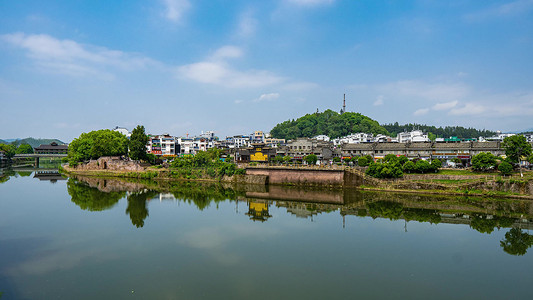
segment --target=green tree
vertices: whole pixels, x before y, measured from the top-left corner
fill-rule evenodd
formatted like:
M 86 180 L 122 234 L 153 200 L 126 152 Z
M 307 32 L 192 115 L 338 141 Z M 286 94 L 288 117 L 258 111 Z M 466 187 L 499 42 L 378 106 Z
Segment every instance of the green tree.
M 129 146 L 129 157 L 134 160 L 142 160 L 147 161 L 148 159 L 146 150 L 146 146 L 150 138 L 146 135 L 144 126 L 138 125 L 132 132 L 130 139 Z
M 103 156 L 118 156 L 127 154 L 128 146 L 128 141 L 125 135 L 118 132 L 110 130 L 99 130 L 97 131 L 92 131 L 88 133 L 83 133 L 69 144 L 68 154 L 69 164 L 76 165 L 77 163 L 91 159 L 97 159 Z
M 403 171 L 407 173 L 411 173 L 416 172 L 416 167 L 414 162 L 412 161 L 408 161 L 404 163 L 403 167 Z
M 283 159 L 283 161 L 287 164 L 289 164 L 291 162 L 292 158 L 293 157 L 291 157 L 287 155 L 288 156 L 284 156 Z
M 280 155 L 276 155 L 273 160 L 274 163 L 278 164 L 278 165 L 283 163 L 284 159 L 284 157 Z
M 500 245 L 507 254 L 520 256 L 526 254 L 528 249 L 533 245 L 533 236 L 532 236 L 518 228 L 511 228 L 505 235 L 505 240 L 500 241 Z
M 312 165 L 316 165 L 317 160 L 318 162 L 318 158 L 315 154 L 312 154 L 305 156 L 305 158 L 304 158 L 307 163 L 307 164 Z
M 12 158 L 16 153 L 16 146 L 15 146 L 11 144 L 0 144 L 0 151 L 4 151 L 5 154 L 7 158 Z
M 372 163 L 374 162 L 372 156 L 368 155 L 364 155 L 366 156 L 359 157 L 357 161 L 359 166 L 364 167 L 368 166 Z
M 438 172 L 438 171 L 442 166 L 442 162 L 438 159 L 433 159 L 430 164 L 431 164 L 431 168 L 434 172 Z
M 432 170 L 432 168 L 429 162 L 425 160 L 419 159 L 415 164 L 415 168 L 416 172 L 421 173 L 426 173 Z
M 34 153 L 34 149 L 28 144 L 23 144 L 19 145 L 16 151 L 16 154 L 32 154 Z
M 506 137 L 503 142 L 502 146 L 505 150 L 506 156 L 512 163 L 519 164 L 520 173 L 523 178 L 523 176 L 520 161 L 523 156 L 527 157 L 532 154 L 532 149 L 531 144 L 528 143 L 524 135 L 515 135 L 514 136 Z
M 498 169 L 502 174 L 503 175 L 509 175 L 511 174 L 513 170 L 513 166 L 508 162 L 507 161 L 503 161 L 499 164 Z
M 472 165 L 472 169 L 478 171 L 486 171 L 495 167 L 496 165 L 496 156 L 495 156 L 491 153 L 486 152 L 482 152 L 478 154 L 473 156 L 471 161 Z

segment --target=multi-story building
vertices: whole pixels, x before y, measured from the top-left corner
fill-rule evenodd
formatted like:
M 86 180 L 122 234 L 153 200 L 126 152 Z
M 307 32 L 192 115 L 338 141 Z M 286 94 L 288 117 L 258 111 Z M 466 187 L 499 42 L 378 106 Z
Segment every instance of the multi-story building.
M 156 155 L 169 156 L 174 156 L 180 154 L 180 145 L 175 137 L 171 136 L 168 134 L 161 135 L 149 135 L 149 140 L 147 146 L 147 153 L 151 153 Z
M 333 156 L 334 152 L 331 143 L 315 140 L 317 139 L 302 138 L 298 138 L 295 140 L 288 141 L 286 146 L 278 148 L 277 154 L 282 156 L 289 155 L 293 160 L 300 161 L 306 156 L 311 154 L 315 154 L 318 158 L 319 162 L 324 161 L 330 160 Z
M 266 138 L 265 138 L 265 144 L 270 147 L 276 148 L 280 146 L 284 146 L 285 144 L 285 139 Z
M 178 140 L 177 141 L 180 146 L 180 155 L 194 154 L 194 140 L 193 138 L 185 137 L 180 137 L 176 139 Z

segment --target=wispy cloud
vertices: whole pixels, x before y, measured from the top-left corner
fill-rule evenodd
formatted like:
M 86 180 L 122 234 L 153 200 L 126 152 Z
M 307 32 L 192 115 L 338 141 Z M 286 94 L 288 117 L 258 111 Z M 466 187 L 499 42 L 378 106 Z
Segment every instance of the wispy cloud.
M 414 116 L 418 116 L 425 115 L 429 112 L 429 108 L 423 108 L 416 110 L 413 114 Z
M 459 101 L 450 101 L 452 102 L 439 103 L 435 104 L 432 108 L 434 110 L 448 110 L 453 108 L 457 106 L 458 102 Z
M 182 21 L 184 13 L 189 9 L 190 9 L 191 5 L 189 1 L 187 0 L 162 0 L 164 7 L 164 11 L 163 16 L 167 19 L 173 22 L 178 22 Z
M 267 93 L 269 94 L 264 94 L 260 95 L 260 97 L 253 100 L 255 102 L 273 101 L 274 100 L 279 98 L 280 94 L 278 93 Z
M 216 51 L 207 60 L 182 66 L 178 68 L 178 74 L 185 78 L 202 83 L 214 84 L 234 88 L 260 87 L 272 85 L 281 82 L 283 78 L 265 70 L 247 70 L 241 71 L 234 68 L 227 62 L 227 58 L 236 58 L 242 56 L 242 52 L 239 47 L 229 46 L 224 46 Z
M 373 104 L 375 106 L 380 106 L 384 104 L 384 97 L 383 95 L 379 95 L 376 100 Z
M 251 10 L 247 10 L 249 11 L 246 11 L 240 16 L 237 28 L 237 35 L 240 37 L 245 38 L 253 36 L 255 33 L 258 25 L 258 21 L 254 18 L 253 13 Z
M 107 68 L 112 67 L 124 70 L 131 70 L 143 68 L 149 65 L 158 65 L 159 63 L 149 58 L 138 55 L 115 50 L 111 50 L 101 47 L 80 44 L 71 40 L 61 40 L 48 35 L 29 35 L 22 33 L 0 35 L 0 39 L 15 47 L 25 50 L 27 56 L 31 59 L 41 68 L 45 70 L 63 74 L 78 76 L 93 75 L 103 75 L 112 77 Z
M 520 14 L 524 14 L 533 9 L 533 0 L 518 0 L 498 5 L 494 5 L 482 10 L 468 14 L 464 18 L 468 21 L 480 21 L 493 18 L 504 17 L 508 17 L 515 16 Z
M 297 5 L 302 6 L 311 6 L 326 5 L 331 4 L 335 2 L 335 0 L 284 0 L 288 3 Z

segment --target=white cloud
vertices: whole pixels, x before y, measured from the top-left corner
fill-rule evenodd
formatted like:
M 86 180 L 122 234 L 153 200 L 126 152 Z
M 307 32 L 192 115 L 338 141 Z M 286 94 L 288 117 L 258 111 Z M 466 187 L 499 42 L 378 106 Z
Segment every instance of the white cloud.
M 462 116 L 469 115 L 478 115 L 484 113 L 488 111 L 487 107 L 483 105 L 472 103 L 467 103 L 463 106 L 458 108 L 451 109 L 450 111 L 450 115 Z
M 432 108 L 434 110 L 448 110 L 453 108 L 457 106 L 458 102 L 459 101 L 450 101 L 452 102 L 439 103 L 435 104 Z
M 271 93 L 267 94 L 262 94 L 259 98 L 255 99 L 254 98 L 254 102 L 272 101 L 279 98 L 280 94 L 278 93 Z
M 376 100 L 373 104 L 375 106 L 380 106 L 384 104 L 384 99 L 383 95 L 379 95 Z
M 228 45 L 229 46 L 224 46 L 216 50 L 214 54 L 210 57 L 214 60 L 223 60 L 227 58 L 238 58 L 242 56 L 243 55 L 243 51 L 239 47 Z
M 125 53 L 125 52 L 87 45 L 83 45 L 71 40 L 60 40 L 48 35 L 29 35 L 22 33 L 0 35 L 0 39 L 5 41 L 13 46 L 20 48 L 26 51 L 26 55 L 36 63 L 40 68 L 50 71 L 63 74 L 79 76 L 91 75 L 100 75 L 108 77 L 112 77 L 106 67 L 113 67 L 125 70 L 131 70 L 143 68 L 149 65 L 159 65 L 159 63 L 151 59 L 138 55 Z
M 424 115 L 428 113 L 430 109 L 428 108 L 424 108 L 416 110 L 413 114 L 415 116 L 419 116 Z
M 173 22 L 178 22 L 182 20 L 184 14 L 190 7 L 191 6 L 188 0 L 163 0 L 163 5 L 165 6 L 164 17 L 169 20 Z
M 214 84 L 234 88 L 239 88 L 260 87 L 272 85 L 280 82 L 284 79 L 266 70 L 251 70 L 241 71 L 233 68 L 224 60 L 228 58 L 236 58 L 242 56 L 242 49 L 232 46 L 224 46 L 216 51 L 208 60 L 190 64 L 178 67 L 178 74 L 183 77 L 202 83 Z
M 286 0 L 286 2 L 297 5 L 302 6 L 310 6 L 327 5 L 331 4 L 336 1 L 332 0 Z
M 235 102 L 233 103 L 238 104 L 243 103 L 243 100 L 238 99 L 233 101 Z
M 244 38 L 249 37 L 255 34 L 258 22 L 257 21 L 253 16 L 252 12 L 251 11 L 247 11 L 240 16 L 237 31 L 237 35 Z

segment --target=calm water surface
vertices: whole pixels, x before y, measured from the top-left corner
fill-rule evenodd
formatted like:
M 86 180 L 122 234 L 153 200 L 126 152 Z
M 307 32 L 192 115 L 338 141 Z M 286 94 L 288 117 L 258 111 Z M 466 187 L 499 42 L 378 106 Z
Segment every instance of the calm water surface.
M 521 201 L 426 197 L 349 191 L 303 190 L 274 187 L 231 187 L 218 185 L 139 182 L 77 178 L 62 180 L 51 175 L 24 172 L 4 174 L 0 184 L 0 299 L 327 299 L 531 299 L 533 295 L 533 256 L 531 232 L 532 208 L 529 202 Z

